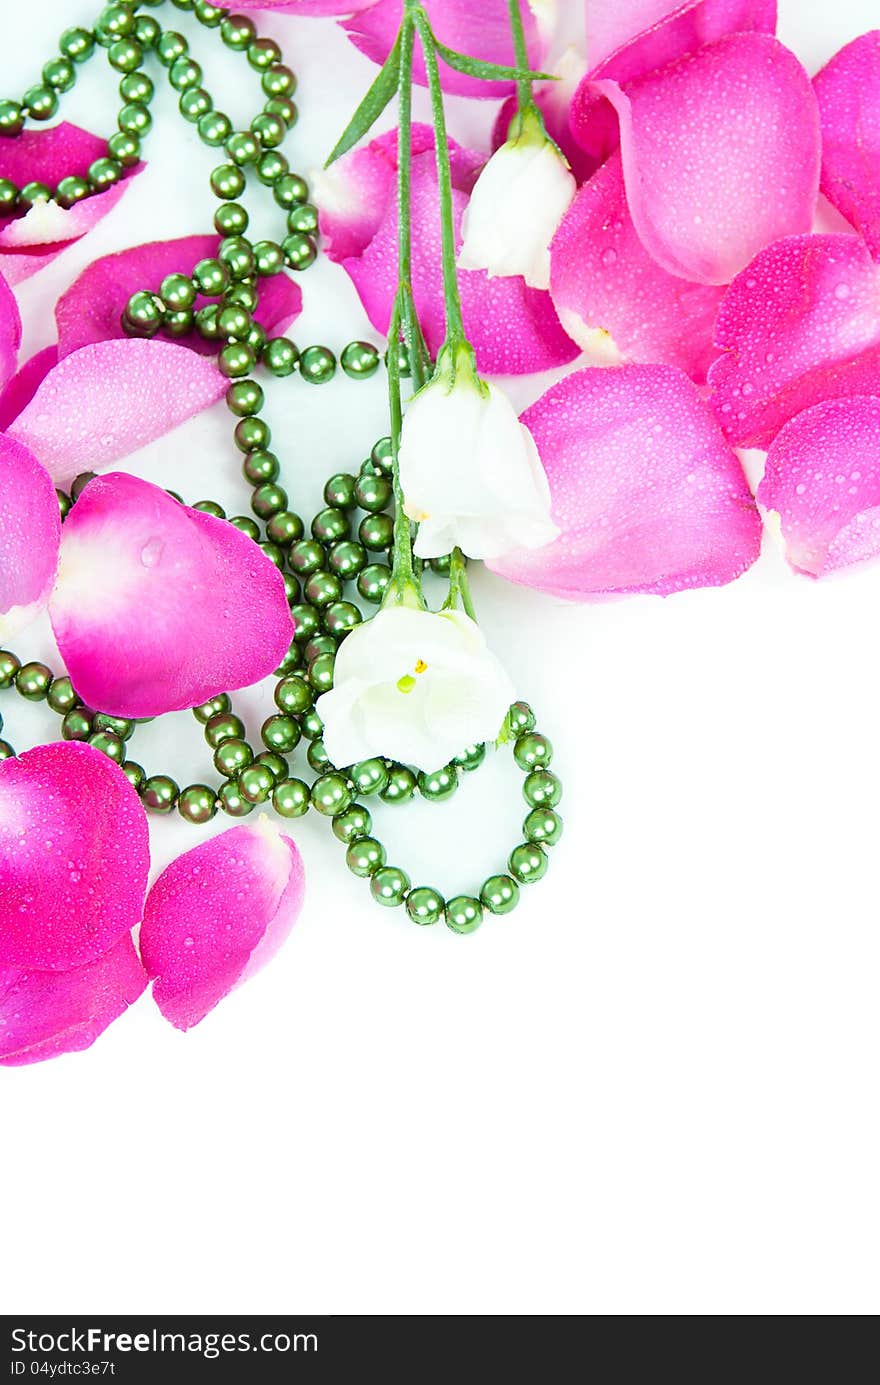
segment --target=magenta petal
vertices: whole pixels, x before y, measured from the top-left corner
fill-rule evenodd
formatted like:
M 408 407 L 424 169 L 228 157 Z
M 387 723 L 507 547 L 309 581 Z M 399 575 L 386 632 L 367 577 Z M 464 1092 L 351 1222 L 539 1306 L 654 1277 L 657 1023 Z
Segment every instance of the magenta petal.
M 254 823 L 234 827 L 178 857 L 160 876 L 148 895 L 139 941 L 144 965 L 155 981 L 153 995 L 164 1017 L 183 1031 L 199 1023 L 227 994 L 266 963 L 282 944 L 300 913 L 304 894 L 304 871 L 298 849 L 263 815 Z
M 4 434 L 0 434 L 0 639 L 6 642 L 33 619 L 45 603 L 56 574 L 61 527 L 58 501 L 51 479 L 46 471 L 26 448 Z
M 516 66 L 507 0 L 481 0 L 477 5 L 471 0 L 430 0 L 430 21 L 437 39 L 447 46 L 471 57 L 508 66 Z M 403 12 L 403 0 L 378 0 L 372 5 L 342 23 L 356 47 L 376 63 L 383 64 L 395 43 Z M 481 98 L 490 98 L 508 94 L 514 89 L 511 82 L 481 80 L 461 73 L 440 62 L 441 83 L 446 92 Z M 522 9 L 529 59 L 534 70 L 541 70 L 549 35 L 542 33 L 529 4 L 522 4 Z M 426 85 L 424 59 L 417 43 L 414 65 L 414 78 L 419 84 Z
M 91 162 L 107 153 L 106 140 L 67 121 L 42 129 L 27 129 L 15 138 L 0 140 L 0 176 L 21 187 L 32 181 L 39 181 L 53 188 L 66 176 L 86 177 Z
M 591 75 L 609 77 L 621 82 L 630 81 L 733 33 L 758 32 L 775 33 L 777 10 L 776 0 L 684 0 L 629 0 L 626 5 L 617 0 L 587 0 L 587 51 L 591 64 Z
M 636 233 L 626 202 L 619 152 L 614 154 L 577 194 L 561 224 L 551 247 L 551 297 L 567 334 L 587 350 L 601 348 L 596 333 L 608 334 L 603 351 L 618 361 L 677 365 L 698 382 L 704 381 L 709 364 L 717 354 L 712 342 L 715 319 L 724 288 L 690 282 L 668 274 L 648 255 Z
M 64 525 L 59 570 L 49 609 L 57 644 L 74 686 L 85 703 L 121 717 L 140 718 L 198 705 L 221 692 L 256 683 L 273 672 L 289 646 L 293 631 L 282 574 L 251 538 L 223 520 L 179 504 L 161 488 L 122 472 L 94 479 L 75 503 Z
M 737 33 L 622 88 L 612 80 L 594 81 L 591 89 L 608 99 L 618 112 L 626 194 L 635 227 L 649 254 L 671 274 L 709 284 L 727 283 L 764 246 L 778 237 L 810 229 L 818 191 L 820 148 L 818 107 L 807 75 L 795 56 L 769 35 Z
M 559 538 L 542 549 L 518 551 L 488 565 L 511 580 L 561 596 L 584 600 L 640 592 L 666 595 L 686 588 L 721 585 L 735 579 L 754 562 L 760 551 L 761 524 L 742 469 L 692 382 L 681 372 L 671 367 L 636 365 L 574 372 L 542 396 L 521 418 L 533 435 L 550 483 L 553 519 L 562 532 Z
M 130 177 L 143 169 L 142 164 L 132 169 L 126 177 L 104 192 L 88 198 L 68 210 L 52 206 L 50 230 L 45 228 L 40 208 L 33 208 L 25 217 L 7 223 L 0 232 L 0 270 L 11 284 L 19 284 L 44 267 L 72 243 L 87 233 L 114 208 L 127 189 Z M 32 239 L 50 235 L 51 239 Z
M 268 11 L 306 17 L 348 16 L 370 7 L 376 0 L 248 0 L 247 5 L 241 5 L 235 0 L 218 0 L 217 8 L 229 10 Z
M 709 369 L 713 406 L 727 436 L 735 445 L 767 447 L 785 421 L 826 397 L 880 393 L 880 269 L 859 237 L 843 233 L 786 238 L 766 248 L 732 283 L 720 306 L 715 341 L 724 354 Z
M 95 960 L 140 922 L 149 866 L 149 844 L 146 817 L 139 799 L 122 770 L 102 752 L 79 742 L 62 742 L 38 747 L 0 764 L 0 966 L 60 972 Z
M 880 556 L 880 397 L 857 396 L 825 401 L 798 414 L 782 428 L 769 449 L 765 474 L 756 494 L 759 504 L 766 510 L 780 515 L 788 560 L 795 569 L 818 577 Z
M 20 1066 L 87 1049 L 144 991 L 149 982 L 130 935 L 126 935 L 95 961 L 63 972 L 53 972 L 0 967 L 0 1066 Z
M 32 398 L 9 429 L 10 434 L 30 448 L 38 456 L 58 485 L 67 485 L 79 472 L 104 468 L 164 434 L 221 398 L 227 384 L 213 363 L 178 343 L 136 339 L 97 342 L 71 353 L 45 376 Z
M 880 30 L 875 30 L 859 37 L 838 52 L 813 80 L 819 106 L 823 141 L 821 187 L 826 196 L 863 236 L 875 259 L 880 259 Z
M 32 398 L 45 377 L 58 361 L 58 345 L 51 345 L 36 353 L 7 382 L 0 392 L 0 431 L 7 430 Z
M 22 325 L 17 302 L 5 279 L 0 273 L 0 387 L 15 373 L 22 334 Z

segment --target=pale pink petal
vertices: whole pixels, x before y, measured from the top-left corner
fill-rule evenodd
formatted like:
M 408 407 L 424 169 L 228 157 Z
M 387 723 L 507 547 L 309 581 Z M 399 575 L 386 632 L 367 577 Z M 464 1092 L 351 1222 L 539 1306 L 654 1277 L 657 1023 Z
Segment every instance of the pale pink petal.
M 762 509 L 779 514 L 788 560 L 795 569 L 817 577 L 880 557 L 880 397 L 857 396 L 824 401 L 800 413 L 780 430 L 768 452 L 765 474 L 756 494 Z
M 767 447 L 785 421 L 823 399 L 847 395 L 880 393 L 880 269 L 856 235 L 829 234 L 787 238 L 768 247 L 733 281 L 720 307 L 716 331 L 716 344 L 724 353 L 709 371 L 713 406 L 727 436 L 738 446 Z
M 37 615 L 47 599 L 57 568 L 61 525 L 58 502 L 50 476 L 29 451 L 19 443 L 0 432 L 0 642 L 8 642 Z
M 197 705 L 222 692 L 256 683 L 274 670 L 289 646 L 293 631 L 282 574 L 250 538 L 225 521 L 182 505 L 158 487 L 122 472 L 93 479 L 78 499 L 64 524 L 59 571 L 48 609 L 60 653 L 76 690 L 86 703 L 118 717 L 141 718 Z
M 61 742 L 38 747 L 0 763 L 0 966 L 60 972 L 95 960 L 140 922 L 149 868 L 148 828 L 143 806 L 124 773 L 109 757 L 81 742 Z
M 880 30 L 875 30 L 859 37 L 838 52 L 813 80 L 819 105 L 823 142 L 821 187 L 826 196 L 862 235 L 876 259 L 880 259 Z
M 4 385 L 15 372 L 22 335 L 22 325 L 17 302 L 5 279 L 0 273 L 0 386 Z
M 704 381 L 709 364 L 717 354 L 712 342 L 715 319 L 724 288 L 694 283 L 668 274 L 650 257 L 636 234 L 626 203 L 619 152 L 614 154 L 577 193 L 551 245 L 551 296 L 562 323 L 569 335 L 600 362 L 664 363 L 678 366 L 698 382 Z
M 471 0 L 431 0 L 429 11 L 432 28 L 438 40 L 449 47 L 474 58 L 510 66 L 516 66 L 507 0 L 481 0 L 477 5 Z M 403 11 L 403 0 L 378 0 L 342 24 L 355 46 L 378 64 L 384 63 L 397 37 Z M 444 91 L 483 99 L 507 94 L 514 88 L 511 82 L 483 80 L 465 75 L 442 63 L 439 70 Z M 529 57 L 533 70 L 541 70 L 550 35 L 542 30 L 529 4 L 522 4 L 522 9 Z M 426 85 L 423 55 L 417 43 L 414 64 L 414 78 L 420 85 Z
M 131 339 L 93 343 L 67 356 L 47 374 L 8 432 L 33 450 L 58 485 L 65 486 L 81 471 L 102 469 L 159 437 L 221 398 L 227 385 L 214 363 L 178 343 L 153 340 Z
M 775 33 L 777 0 L 683 0 L 629 0 L 625 5 L 618 0 L 587 0 L 587 55 L 592 75 L 611 77 L 618 81 L 630 81 L 730 34 L 754 31 Z
M 304 893 L 304 872 L 301 858 L 293 841 L 282 835 L 266 816 L 253 823 L 234 827 L 178 857 L 160 876 L 148 895 L 140 937 L 141 956 L 149 975 L 156 978 L 152 993 L 164 1017 L 184 1031 L 199 1023 L 227 994 L 270 960 L 286 938 L 301 910 Z
M 744 572 L 759 555 L 761 535 L 759 516 L 741 468 L 693 383 L 681 372 L 671 367 L 635 365 L 575 372 L 556 385 L 521 416 L 535 440 L 550 483 L 553 519 L 562 532 L 556 541 L 539 550 L 520 550 L 488 565 L 511 580 L 561 596 L 584 600 L 640 592 L 664 595 L 687 588 L 726 584 Z
M 808 76 L 792 53 L 767 34 L 735 34 L 623 87 L 609 79 L 594 80 L 590 88 L 610 101 L 618 113 L 626 195 L 635 227 L 649 254 L 670 273 L 703 283 L 726 284 L 765 245 L 779 237 L 810 229 L 818 191 L 820 149 L 818 110 Z
M 78 278 L 60 299 L 56 307 L 60 357 L 65 356 L 83 346 L 100 341 L 125 337 L 121 322 L 122 313 L 131 295 L 140 290 L 158 291 L 163 278 L 172 273 L 190 273 L 199 260 L 216 255 L 220 237 L 213 235 L 198 235 L 141 245 L 95 260 Z M 255 317 L 270 333 L 282 332 L 301 310 L 301 290 L 285 271 L 260 281 L 260 302 Z M 194 332 L 187 342 L 205 354 L 216 353 L 216 344 L 205 342 Z M 209 300 L 198 298 L 194 306 L 198 307 Z
M 32 398 L 45 377 L 58 361 L 58 345 L 51 345 L 38 352 L 22 365 L 18 372 L 10 378 L 0 392 L 0 432 L 8 429 Z
M 0 1066 L 20 1066 L 87 1049 L 144 992 L 149 980 L 129 934 L 124 936 L 92 963 L 59 972 L 0 967 Z
M 235 0 L 218 0 L 217 8 L 237 11 L 242 10 L 249 12 L 266 11 L 308 17 L 346 16 L 356 13 L 371 6 L 376 0 L 248 0 L 247 4 L 241 5 Z

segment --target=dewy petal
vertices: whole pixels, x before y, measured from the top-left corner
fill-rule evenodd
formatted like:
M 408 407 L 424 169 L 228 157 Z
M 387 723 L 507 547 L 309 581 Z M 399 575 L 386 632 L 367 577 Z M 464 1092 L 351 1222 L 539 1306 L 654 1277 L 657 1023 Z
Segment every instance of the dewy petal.
M 0 386 L 4 386 L 10 378 L 15 373 L 22 334 L 21 318 L 16 299 L 3 276 L 0 273 Z
M 729 34 L 753 31 L 775 33 L 777 10 L 776 0 L 684 0 L 630 0 L 624 5 L 618 0 L 587 0 L 587 53 L 592 75 L 608 76 L 620 81 L 629 81 L 699 49 Z
M 217 255 L 220 237 L 212 235 L 198 235 L 144 244 L 100 258 L 88 266 L 59 300 L 56 309 L 60 356 L 64 357 L 83 346 L 126 336 L 120 323 L 122 312 L 132 294 L 141 290 L 158 291 L 163 278 L 172 273 L 190 274 L 199 260 Z M 261 280 L 259 307 L 254 317 L 272 334 L 281 333 L 300 312 L 302 300 L 301 289 L 285 271 Z M 193 334 L 186 342 L 206 354 L 216 354 L 216 346 Z M 195 307 L 201 306 L 210 300 L 199 298 Z
M 55 577 L 61 528 L 58 502 L 51 479 L 46 471 L 26 448 L 4 434 L 0 434 L 0 642 L 7 643 L 37 615 L 45 603 Z
M 664 595 L 687 588 L 725 584 L 744 572 L 760 554 L 761 524 L 742 469 L 692 382 L 672 367 L 632 365 L 606 369 L 591 368 L 569 375 L 522 414 L 522 421 L 533 434 L 551 486 L 553 518 L 562 531 L 560 539 L 540 550 L 520 550 L 488 565 L 511 580 L 562 596 L 584 600 L 640 592 Z
M 306 17 L 319 17 L 348 16 L 370 7 L 376 0 L 249 0 L 246 6 L 239 5 L 238 0 L 218 0 L 217 9 L 236 10 L 244 8 L 250 11 L 266 11 Z
M 198 705 L 218 693 L 256 683 L 273 671 L 289 646 L 293 631 L 282 574 L 251 539 L 227 522 L 180 504 L 161 488 L 122 472 L 94 479 L 77 500 L 64 524 L 59 571 L 49 608 L 57 644 L 72 682 L 83 701 L 116 716 L 140 718 Z
M 26 406 L 9 429 L 9 433 L 35 453 L 58 485 L 66 485 L 81 471 L 102 469 L 144 446 L 215 402 L 224 394 L 227 383 L 212 362 L 178 343 L 139 339 L 96 342 L 71 353 L 47 374 Z
M 67 121 L 42 129 L 27 129 L 13 139 L 3 139 L 0 143 L 0 175 L 21 188 L 33 180 L 54 188 L 66 176 L 86 177 L 91 162 L 107 153 L 106 140 Z
M 164 1017 L 182 1031 L 199 1023 L 227 994 L 265 964 L 284 942 L 301 910 L 304 894 L 304 873 L 301 857 L 294 843 L 263 815 L 254 823 L 234 827 L 178 857 L 161 874 L 148 895 L 140 937 L 141 954 L 149 976 L 156 978 L 152 993 Z
M 756 496 L 761 507 L 779 514 L 788 560 L 795 569 L 818 577 L 847 566 L 877 558 L 880 553 L 880 397 L 857 396 L 824 401 L 797 415 L 782 428 L 769 449 L 765 473 Z
M 859 37 L 839 51 L 813 80 L 819 106 L 823 141 L 821 187 L 826 196 L 863 236 L 875 259 L 880 259 L 880 30 L 875 30 Z
M 734 280 L 720 306 L 715 339 L 723 354 L 709 370 L 713 406 L 728 438 L 737 446 L 767 447 L 785 421 L 826 397 L 880 393 L 880 267 L 872 259 L 864 243 L 854 235 L 832 234 L 786 238 L 768 247 Z
M 516 66 L 507 0 L 481 0 L 477 5 L 471 0 L 430 0 L 430 22 L 437 39 L 448 47 L 478 59 L 508 66 Z M 342 23 L 357 48 L 376 63 L 384 63 L 397 37 L 403 12 L 403 0 L 377 0 L 374 4 Z M 440 78 L 446 92 L 486 99 L 508 94 L 514 88 L 511 82 L 482 80 L 459 72 L 440 61 Z M 533 13 L 547 7 L 536 1 L 532 4 L 524 3 L 521 8 L 529 57 L 533 70 L 540 70 L 546 50 L 548 37 Z M 414 80 L 426 86 L 423 54 L 417 43 L 414 62 Z
M 38 352 L 22 365 L 18 372 L 10 378 L 0 392 L 0 431 L 6 431 L 33 397 L 45 377 L 58 361 L 58 345 L 51 345 Z
M 131 936 L 127 934 L 91 963 L 61 972 L 54 972 L 0 967 L 0 1066 L 20 1066 L 87 1049 L 145 990 L 149 980 L 135 949 Z
M 808 76 L 794 55 L 767 34 L 735 34 L 623 87 L 608 78 L 594 81 L 591 89 L 608 99 L 618 112 L 626 194 L 635 227 L 647 251 L 669 273 L 707 284 L 727 284 L 761 248 L 778 237 L 810 230 L 818 191 L 820 148 L 818 109 Z
M 141 801 L 118 765 L 93 747 L 75 741 L 40 746 L 0 763 L 0 967 L 62 971 L 94 961 L 140 923 L 149 867 L 148 827 Z
M 565 331 L 600 364 L 606 362 L 662 363 L 679 366 L 697 382 L 704 382 L 709 364 L 717 354 L 712 342 L 715 319 L 724 288 L 694 283 L 666 273 L 647 253 L 636 233 L 626 202 L 619 152 L 614 154 L 578 193 L 551 245 L 551 296 Z

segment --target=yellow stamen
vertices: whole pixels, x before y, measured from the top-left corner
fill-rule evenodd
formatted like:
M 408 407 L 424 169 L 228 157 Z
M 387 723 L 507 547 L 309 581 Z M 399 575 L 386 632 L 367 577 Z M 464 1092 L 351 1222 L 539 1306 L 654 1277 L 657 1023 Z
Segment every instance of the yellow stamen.
M 415 673 L 420 674 L 424 673 L 427 669 L 428 665 L 421 659 L 418 659 L 415 666 Z

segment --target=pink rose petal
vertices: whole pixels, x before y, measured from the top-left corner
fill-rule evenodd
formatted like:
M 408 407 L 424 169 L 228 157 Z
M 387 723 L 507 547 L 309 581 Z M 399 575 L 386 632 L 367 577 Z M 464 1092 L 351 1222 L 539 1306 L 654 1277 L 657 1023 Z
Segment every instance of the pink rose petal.
M 561 596 L 585 600 L 639 592 L 665 595 L 687 588 L 726 584 L 744 572 L 758 557 L 762 537 L 759 516 L 738 461 L 690 379 L 671 367 L 635 365 L 575 372 L 553 387 L 521 416 L 535 440 L 550 483 L 553 519 L 563 533 L 543 549 L 517 551 L 487 565 L 510 580 Z
M 437 39 L 448 47 L 474 58 L 508 66 L 516 66 L 507 0 L 481 0 L 477 5 L 471 0 L 430 0 L 429 12 L 431 25 Z M 375 63 L 383 64 L 395 43 L 403 12 L 403 0 L 378 0 L 342 24 L 355 46 Z M 486 99 L 510 93 L 514 88 L 511 82 L 482 80 L 461 73 L 440 62 L 440 78 L 446 92 Z M 550 35 L 543 32 L 529 4 L 522 6 L 528 52 L 533 71 L 541 69 Z M 423 55 L 417 43 L 414 64 L 414 80 L 426 86 Z
M 161 436 L 222 397 L 227 384 L 214 363 L 178 343 L 136 339 L 97 342 L 69 354 L 46 376 L 8 431 L 36 454 L 59 486 L 67 485 L 79 472 L 104 468 Z
M 229 10 L 238 10 L 243 9 L 249 12 L 267 11 L 309 17 L 348 16 L 370 7 L 376 0 L 248 0 L 247 5 L 242 5 L 233 0 L 218 0 L 217 8 Z
M 160 876 L 148 895 L 139 942 L 145 967 L 155 980 L 153 995 L 163 1015 L 178 1028 L 186 1030 L 197 1024 L 231 991 L 263 966 L 284 942 L 301 910 L 304 892 L 303 864 L 296 846 L 263 815 L 254 825 L 246 824 L 228 830 L 178 857 Z
M 80 742 L 62 742 L 37 747 L 0 764 L 0 967 L 62 971 L 96 960 L 141 920 L 149 863 L 147 819 L 139 799 L 122 770 L 100 751 Z
M 597 350 L 615 362 L 662 363 L 679 366 L 696 381 L 704 382 L 709 364 L 718 355 L 713 345 L 713 328 L 724 288 L 690 282 L 668 274 L 649 256 L 638 237 L 627 208 L 619 153 L 615 153 L 578 193 L 565 216 L 551 246 L 551 299 L 568 334 L 586 350 Z
M 126 337 L 121 325 L 121 315 L 131 295 L 140 290 L 158 291 L 162 280 L 171 273 L 190 273 L 199 260 L 216 255 L 220 237 L 213 235 L 199 235 L 141 245 L 95 260 L 78 278 L 60 299 L 56 307 L 60 356 L 64 357 L 81 347 L 96 342 Z M 260 281 L 260 305 L 254 317 L 272 334 L 283 331 L 302 309 L 302 291 L 285 271 Z M 186 341 L 204 354 L 216 354 L 216 344 L 205 342 L 195 333 Z M 209 300 L 199 298 L 195 307 L 201 306 Z
M 756 495 L 761 508 L 779 513 L 788 560 L 795 569 L 816 577 L 880 556 L 880 397 L 859 396 L 824 401 L 797 415 L 782 428 L 769 449 L 765 473 Z
M 53 189 L 66 176 L 87 177 L 89 167 L 94 160 L 107 154 L 107 140 L 69 122 L 61 123 L 41 129 L 26 129 L 15 139 L 0 139 L 0 177 L 8 179 L 20 188 L 32 181 L 40 181 Z
M 713 406 L 728 438 L 736 445 L 766 448 L 786 421 L 821 399 L 845 395 L 880 393 L 880 269 L 861 240 L 854 235 L 831 234 L 787 238 L 768 247 L 734 280 L 720 306 L 715 339 L 723 354 L 709 370 Z
M 864 238 L 876 260 L 880 258 L 880 30 L 875 30 L 859 37 L 838 52 L 813 80 L 819 106 L 823 141 L 821 186 L 824 193 Z
M 44 605 L 54 580 L 57 567 L 61 525 L 58 502 L 50 476 L 26 448 L 4 434 L 0 434 L 0 640 L 7 642 L 34 618 Z
M 10 378 L 0 392 L 0 432 L 8 429 L 33 397 L 45 377 L 58 361 L 58 345 L 51 345 L 38 352 L 22 365 L 18 372 Z
M 0 1066 L 20 1066 L 87 1049 L 143 993 L 149 981 L 129 934 L 124 936 L 102 955 L 86 965 L 59 972 L 0 967 Z
M 593 76 L 607 76 L 621 82 L 632 80 L 691 53 L 729 34 L 753 31 L 775 33 L 777 14 L 776 0 L 684 0 L 630 0 L 624 5 L 618 0 L 587 0 L 587 54 Z
M 810 229 L 818 191 L 820 144 L 817 106 L 808 77 L 796 58 L 772 37 L 762 34 L 735 34 L 623 87 L 613 80 L 595 80 L 590 89 L 608 99 L 618 112 L 625 185 L 633 222 L 646 249 L 667 272 L 702 283 L 725 284 L 765 245 L 779 237 Z
M 282 575 L 256 544 L 226 521 L 181 505 L 160 488 L 122 472 L 93 479 L 74 505 L 64 525 L 59 571 L 49 608 L 56 641 L 70 677 L 83 702 L 120 717 L 140 718 L 198 705 L 218 693 L 256 683 L 273 671 L 289 646 L 293 631 Z
M 22 335 L 22 325 L 17 302 L 5 279 L 0 273 L 0 386 L 4 385 L 15 372 Z

